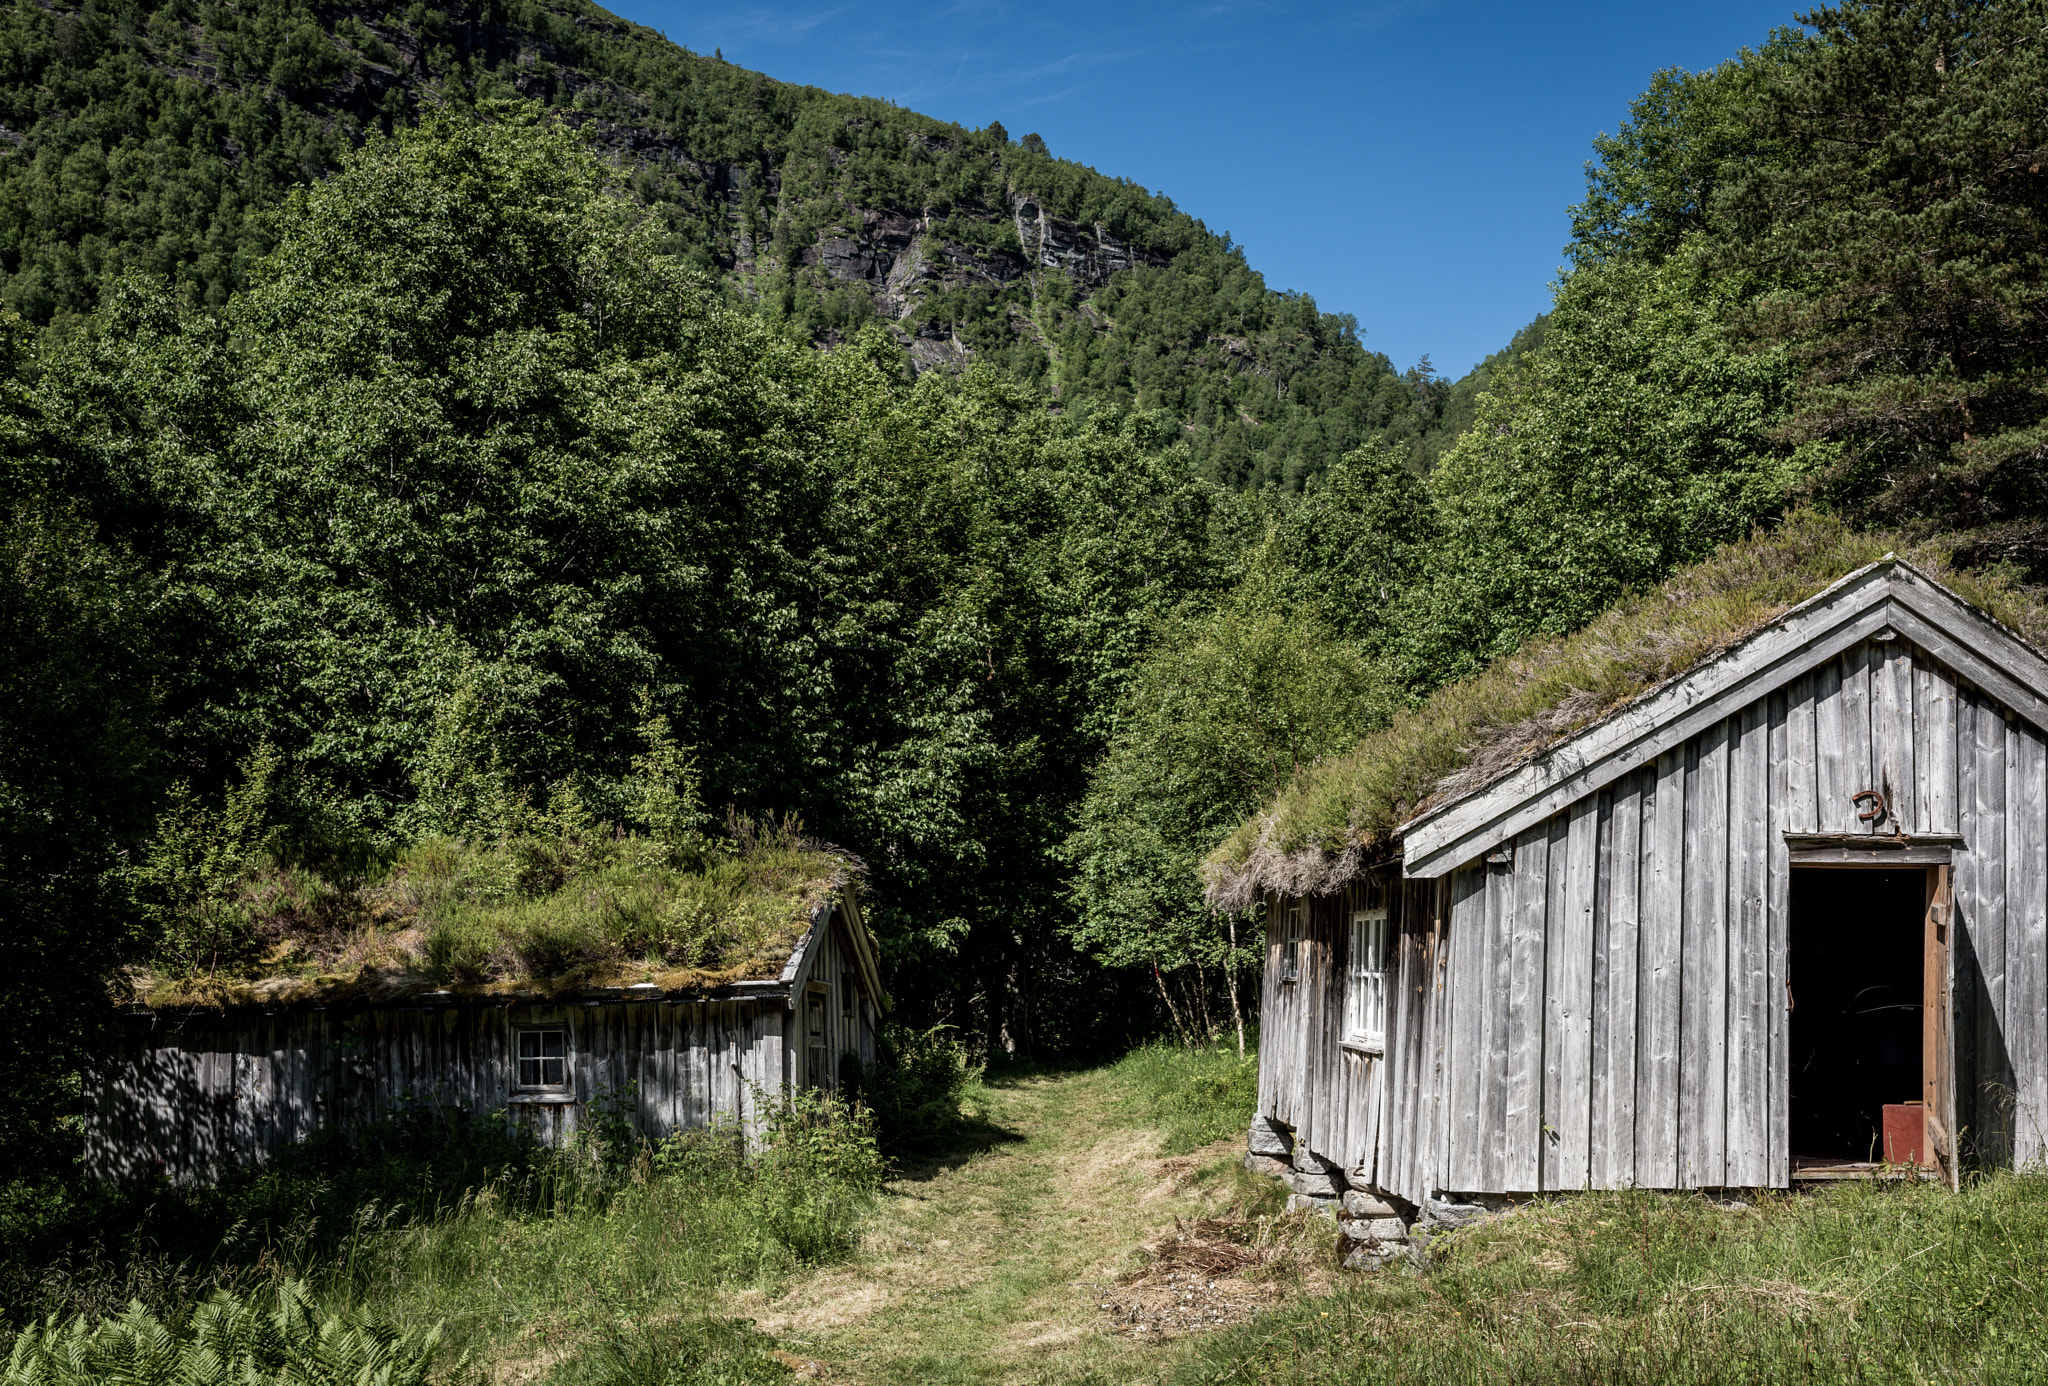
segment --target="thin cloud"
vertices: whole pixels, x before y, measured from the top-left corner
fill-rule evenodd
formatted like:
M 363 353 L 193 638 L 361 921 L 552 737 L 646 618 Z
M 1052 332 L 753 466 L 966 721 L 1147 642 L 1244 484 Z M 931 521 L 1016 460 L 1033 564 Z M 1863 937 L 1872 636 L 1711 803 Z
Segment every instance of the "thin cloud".
M 727 11 L 722 14 L 716 30 L 722 48 L 725 43 L 768 42 L 791 42 L 801 40 L 814 31 L 855 10 L 853 5 L 839 5 L 821 10 L 799 12 L 782 9 L 760 9 Z

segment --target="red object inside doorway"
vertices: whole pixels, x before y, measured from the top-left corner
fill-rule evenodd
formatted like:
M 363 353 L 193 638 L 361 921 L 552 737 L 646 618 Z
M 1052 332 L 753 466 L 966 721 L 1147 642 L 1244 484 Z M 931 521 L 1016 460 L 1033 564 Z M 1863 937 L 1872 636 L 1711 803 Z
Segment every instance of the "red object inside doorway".
M 1885 1162 L 1901 1165 L 1920 1165 L 1921 1159 L 1920 1150 L 1924 1133 L 1924 1106 L 1919 1101 L 1905 1104 L 1887 1104 L 1882 1107 L 1884 1156 Z

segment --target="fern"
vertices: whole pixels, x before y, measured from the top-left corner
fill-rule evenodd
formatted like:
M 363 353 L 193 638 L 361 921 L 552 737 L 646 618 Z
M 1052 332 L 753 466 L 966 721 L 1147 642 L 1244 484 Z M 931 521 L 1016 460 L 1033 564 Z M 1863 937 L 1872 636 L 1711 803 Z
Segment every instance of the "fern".
M 247 1297 L 220 1291 L 198 1308 L 182 1332 L 170 1329 L 134 1302 L 123 1315 L 93 1325 L 82 1315 L 65 1322 L 55 1317 L 17 1333 L 0 1379 L 0 1386 L 258 1386 L 411 1386 L 426 1382 L 441 1340 L 440 1326 L 402 1330 L 333 1316 L 320 1318 L 303 1283 L 287 1281 Z

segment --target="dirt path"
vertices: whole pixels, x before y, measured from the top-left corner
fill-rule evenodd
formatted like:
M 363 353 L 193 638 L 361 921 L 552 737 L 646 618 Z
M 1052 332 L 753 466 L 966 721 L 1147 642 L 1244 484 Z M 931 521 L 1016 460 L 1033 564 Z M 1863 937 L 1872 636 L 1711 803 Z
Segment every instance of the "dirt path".
M 987 1119 L 1010 1136 L 985 1151 L 893 1183 L 857 1261 L 794 1284 L 776 1299 L 757 1297 L 743 1309 L 796 1353 L 823 1363 L 825 1377 L 882 1383 L 1135 1382 L 1154 1380 L 1178 1355 L 1157 1326 L 1135 1329 L 1126 1310 L 1135 1293 L 1117 1281 L 1140 1264 L 1139 1249 L 1184 1221 L 1216 1213 L 1246 1195 L 1236 1143 L 1226 1142 L 1190 1157 L 1161 1160 L 1156 1137 L 1117 1111 L 1118 1088 L 1107 1070 L 1006 1082 L 988 1089 Z M 1268 1301 L 1284 1291 L 1277 1285 L 1255 1285 L 1238 1296 Z

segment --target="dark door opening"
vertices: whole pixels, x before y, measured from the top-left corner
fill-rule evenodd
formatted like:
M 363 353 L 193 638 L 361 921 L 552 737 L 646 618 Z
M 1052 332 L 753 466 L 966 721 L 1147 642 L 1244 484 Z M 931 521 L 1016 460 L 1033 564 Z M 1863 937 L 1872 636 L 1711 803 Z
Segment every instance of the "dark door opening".
M 1923 1101 L 1923 1016 L 1928 875 L 1926 870 L 1808 869 L 1792 871 L 1789 928 L 1789 1146 L 1795 1171 L 1804 1163 L 1883 1160 L 1883 1106 Z

